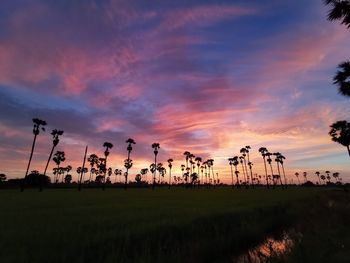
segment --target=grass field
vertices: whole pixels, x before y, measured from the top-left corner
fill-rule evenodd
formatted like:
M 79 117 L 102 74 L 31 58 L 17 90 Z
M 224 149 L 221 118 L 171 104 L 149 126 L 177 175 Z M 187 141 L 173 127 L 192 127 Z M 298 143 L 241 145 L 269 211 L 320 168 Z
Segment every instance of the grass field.
M 340 190 L 309 188 L 268 190 L 264 189 L 184 189 L 129 189 L 125 191 L 121 189 L 84 189 L 81 193 L 74 189 L 46 190 L 41 193 L 36 190 L 27 190 L 23 193 L 13 190 L 0 191 L 1 202 L 0 207 L 0 262 L 234 262 L 236 257 L 262 241 L 269 235 L 276 235 L 283 230 L 295 228 L 303 232 L 304 237 L 288 257 L 291 262 L 300 262 L 300 258 L 313 260 L 312 254 L 319 255 L 319 248 L 331 259 L 341 260 L 350 257 L 349 246 L 349 194 Z M 333 243 L 332 252 L 328 255 L 329 242 Z M 317 240 L 318 247 L 314 246 Z

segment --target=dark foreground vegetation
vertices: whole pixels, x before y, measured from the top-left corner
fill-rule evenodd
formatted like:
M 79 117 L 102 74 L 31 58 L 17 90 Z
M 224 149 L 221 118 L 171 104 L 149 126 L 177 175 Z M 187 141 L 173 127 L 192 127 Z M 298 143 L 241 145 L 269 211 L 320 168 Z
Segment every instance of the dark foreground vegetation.
M 268 189 L 234 190 L 229 188 L 213 189 L 155 189 L 130 189 L 126 191 L 119 189 L 111 189 L 104 191 L 97 189 L 89 189 L 79 192 L 74 189 L 50 189 L 41 193 L 34 189 L 29 189 L 24 193 L 12 190 L 0 191 L 1 202 L 0 207 L 0 254 L 1 262 L 234 262 L 244 253 L 261 242 L 268 236 L 277 236 L 283 231 L 291 229 L 303 235 L 289 254 L 284 256 L 283 261 L 298 262 L 346 262 L 350 256 L 349 193 L 339 189 L 305 188 L 291 188 L 285 189 L 266 190 Z M 268 260 L 283 260 L 277 258 Z

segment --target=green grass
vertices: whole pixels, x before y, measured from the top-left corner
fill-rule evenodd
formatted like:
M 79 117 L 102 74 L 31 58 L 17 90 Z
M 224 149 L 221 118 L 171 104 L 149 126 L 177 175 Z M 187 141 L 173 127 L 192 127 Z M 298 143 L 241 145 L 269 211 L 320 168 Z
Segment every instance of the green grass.
M 238 190 L 226 189 L 157 189 L 153 191 L 149 189 L 108 189 L 104 192 L 100 189 L 84 189 L 81 193 L 74 189 L 46 190 L 41 193 L 36 190 L 27 190 L 23 193 L 12 190 L 0 190 L 0 219 L 0 262 L 231 262 L 232 258 L 263 240 L 265 236 L 292 226 L 308 211 L 307 204 L 317 203 L 321 196 L 328 196 L 330 191 L 312 188 L 310 189 L 279 189 L 267 191 L 266 189 L 242 189 Z

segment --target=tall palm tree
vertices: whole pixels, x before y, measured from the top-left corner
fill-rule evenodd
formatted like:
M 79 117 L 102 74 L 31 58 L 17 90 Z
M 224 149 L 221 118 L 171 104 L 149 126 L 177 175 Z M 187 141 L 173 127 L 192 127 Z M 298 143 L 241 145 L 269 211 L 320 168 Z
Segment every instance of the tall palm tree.
M 107 169 L 107 159 L 110 153 L 109 149 L 113 148 L 113 144 L 109 142 L 104 142 L 103 147 L 105 147 L 104 156 L 105 154 L 104 163 L 104 170 L 103 168 L 104 172 L 103 177 L 102 189 L 105 190 L 106 175 Z
M 235 167 L 236 183 L 238 189 L 240 186 L 239 179 L 238 175 L 239 175 L 238 167 L 237 167 L 239 164 L 239 157 L 237 156 L 235 156 L 231 159 L 233 159 L 233 166 Z
M 299 173 L 297 171 L 295 174 L 296 178 L 297 176 L 298 183 L 300 186 Z
M 259 151 L 261 154 L 263 158 L 265 171 L 265 175 L 267 188 L 269 188 L 269 184 L 267 171 L 266 160 L 266 153 L 268 153 L 268 152 L 267 148 L 263 147 L 261 147 L 260 146 Z
M 190 168 L 191 175 L 194 171 L 194 167 L 195 163 L 193 159 L 195 158 L 195 155 L 191 153 L 189 156 Z
M 65 159 L 65 152 L 61 151 L 56 151 L 55 155 L 54 153 L 53 161 L 56 163 L 57 167 L 57 171 L 61 170 L 60 169 L 60 164 L 65 161 L 66 157 Z M 57 176 L 54 181 L 57 182 L 58 182 L 59 178 Z
M 234 184 L 233 173 L 233 168 L 232 167 L 234 162 L 234 158 L 228 158 L 229 163 L 231 172 L 231 182 L 232 188 L 234 188 Z
M 205 184 L 208 185 L 208 180 L 207 169 L 207 165 L 208 165 L 207 161 L 205 161 L 203 162 L 204 170 L 205 180 Z
M 350 155 L 350 123 L 344 120 L 342 121 L 338 121 L 334 123 L 330 126 L 331 130 L 330 130 L 329 134 L 334 142 L 337 142 L 342 145 L 346 147 L 348 151 L 349 157 Z
M 341 20 L 341 24 L 342 24 L 346 25 L 349 29 L 350 25 L 350 2 L 347 0 L 324 0 L 324 1 L 326 5 L 330 5 L 332 9 L 329 11 L 328 16 L 328 20 L 332 21 L 335 20 Z
M 182 154 L 185 156 L 186 164 L 186 169 L 187 171 L 189 159 L 191 154 L 189 151 L 186 151 Z
M 200 177 L 199 179 L 200 171 L 200 167 L 202 162 L 202 158 L 197 156 L 195 159 L 195 160 L 197 167 L 198 181 L 199 184 L 200 182 Z
M 278 172 L 280 183 L 283 189 L 284 186 L 282 182 L 280 170 L 280 167 L 279 167 L 281 163 L 281 167 L 282 166 L 281 162 L 283 162 L 282 158 L 283 158 L 282 154 L 278 152 L 276 153 L 274 153 L 272 154 L 276 156 L 275 161 L 277 164 Z M 285 179 L 285 185 L 286 183 L 286 177 Z
M 165 173 L 166 175 L 166 170 L 163 166 L 163 163 L 158 163 L 157 166 L 156 170 L 157 169 L 159 173 L 159 185 L 161 182 L 161 177 L 164 178 Z
M 33 127 L 33 131 L 34 137 L 33 141 L 30 155 L 29 160 L 26 171 L 25 178 L 27 177 L 31 162 L 35 146 L 37 136 L 38 136 L 40 132 L 40 128 L 42 131 L 46 131 L 45 130 L 44 126 L 47 125 L 46 121 L 37 118 L 33 118 L 32 120 L 34 125 Z M 21 189 L 23 192 L 23 185 Z
M 250 183 L 249 180 L 249 176 L 247 166 L 246 158 L 245 158 L 247 155 L 247 150 L 246 148 L 242 148 L 241 147 L 240 152 L 242 155 L 240 156 L 244 157 L 242 159 L 244 164 L 247 181 L 246 182 L 246 186 L 248 187 Z
M 95 170 L 95 166 L 98 167 L 99 163 L 99 157 L 95 154 L 90 154 L 90 155 L 87 160 L 90 164 L 91 168 L 90 167 L 90 172 L 89 183 L 91 182 L 92 178 L 92 174 L 93 174 Z
M 210 169 L 212 172 L 212 178 L 214 186 L 215 186 L 214 179 L 215 181 L 215 177 L 213 167 L 214 163 L 214 159 L 208 159 L 207 161 L 209 169 L 209 179 L 210 177 Z
M 132 160 L 130 160 L 130 155 L 133 148 L 132 149 L 132 144 L 136 144 L 136 142 L 131 138 L 130 138 L 125 142 L 128 144 L 127 149 L 128 154 L 127 155 L 127 162 L 125 164 L 126 171 L 125 182 L 124 188 L 126 191 L 127 187 L 128 171 L 132 166 Z
M 251 183 L 253 188 L 254 188 L 253 178 L 253 174 L 252 169 L 253 164 L 250 160 L 249 150 L 252 148 L 249 146 L 245 146 L 247 157 L 247 161 L 249 162 L 247 162 L 250 172 Z
M 166 161 L 168 162 L 169 172 L 169 190 L 171 186 L 171 172 L 172 168 L 173 164 L 172 166 L 173 159 L 170 158 Z
M 320 177 L 320 173 L 321 172 L 317 171 L 315 173 L 318 178 L 319 185 L 320 183 L 321 185 Z
M 51 134 L 53 138 L 53 145 L 51 149 L 51 152 L 50 152 L 48 160 L 44 171 L 44 176 L 46 175 L 47 169 L 49 165 L 49 163 L 52 157 L 53 152 L 56 146 L 58 145 L 59 141 L 59 136 L 63 135 L 64 131 L 55 129 L 53 130 L 52 130 Z
M 157 163 L 157 156 L 160 148 L 160 144 L 158 143 L 154 143 L 153 142 L 152 147 L 154 150 L 154 154 L 155 158 L 154 165 L 155 166 L 154 169 L 153 181 L 152 188 L 153 190 L 155 187 L 156 179 Z
M 273 187 L 275 187 L 276 183 L 274 177 L 274 175 L 272 165 L 272 161 L 271 156 L 273 155 L 269 152 L 266 152 L 265 155 L 267 158 L 266 160 L 269 165 L 271 170 L 271 174 L 273 181 Z
M 240 161 L 242 168 L 244 179 L 244 183 L 247 188 L 247 182 L 245 170 L 244 165 L 244 160 L 243 162 L 244 157 L 243 156 L 239 156 Z
M 186 166 L 182 164 L 181 167 L 182 175 L 182 179 L 184 176 L 184 171 L 186 167 Z

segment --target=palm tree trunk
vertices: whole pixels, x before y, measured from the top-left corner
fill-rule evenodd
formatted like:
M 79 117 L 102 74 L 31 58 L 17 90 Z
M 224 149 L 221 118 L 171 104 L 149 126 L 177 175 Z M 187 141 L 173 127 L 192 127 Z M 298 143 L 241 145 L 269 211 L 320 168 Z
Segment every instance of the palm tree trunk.
M 152 187 L 153 191 L 155 187 L 156 173 L 157 169 L 156 168 L 156 153 L 155 155 L 154 169 L 153 182 Z
M 80 177 L 79 183 L 78 186 L 78 191 L 82 191 L 81 190 L 82 177 L 84 172 L 85 167 L 85 163 L 87 152 L 88 146 L 86 146 L 85 151 L 83 163 L 81 172 Z
M 34 139 L 32 145 L 31 152 L 29 160 L 26 171 L 25 178 L 27 177 L 31 162 L 35 146 L 37 136 L 35 133 Z
M 269 185 L 268 178 L 267 169 L 265 157 L 263 157 L 265 171 L 266 179 L 267 188 L 269 189 Z
M 271 171 L 271 174 L 273 182 L 273 188 L 275 188 L 275 183 L 276 185 L 274 178 L 272 165 L 273 164 L 269 163 Z
M 281 165 L 284 177 L 285 184 L 285 188 L 287 188 L 287 182 L 285 174 L 285 171 L 283 163 L 281 163 Z
M 245 158 L 243 159 L 246 173 L 247 181 L 247 185 L 245 186 L 249 187 L 250 182 L 249 181 L 249 177 L 248 173 L 247 164 Z
M 50 153 L 49 156 L 46 166 L 44 171 L 44 175 L 46 175 L 47 169 L 49 165 L 49 163 L 51 159 L 55 146 L 53 145 Z
M 283 189 L 283 185 L 280 172 L 279 163 L 277 162 L 278 173 L 280 181 L 280 183 Z
M 232 184 L 231 182 L 232 186 L 232 190 L 234 188 L 234 184 L 233 179 L 234 181 L 233 176 L 233 172 L 232 165 L 230 165 L 231 171 L 231 176 Z
M 169 188 L 168 186 L 169 190 L 171 186 L 171 168 L 168 169 L 170 169 L 169 176 Z
M 244 181 L 246 185 L 247 183 L 247 181 L 245 172 L 243 162 L 241 163 L 244 177 Z

